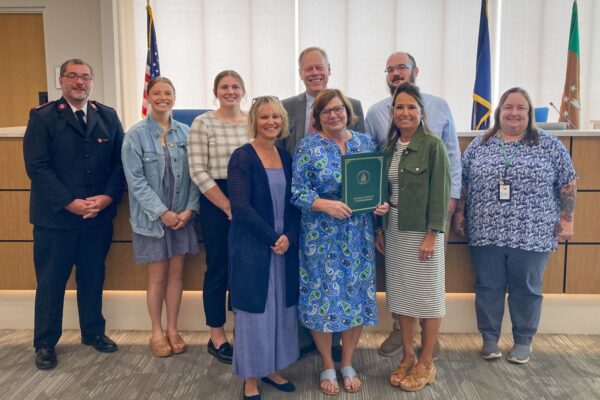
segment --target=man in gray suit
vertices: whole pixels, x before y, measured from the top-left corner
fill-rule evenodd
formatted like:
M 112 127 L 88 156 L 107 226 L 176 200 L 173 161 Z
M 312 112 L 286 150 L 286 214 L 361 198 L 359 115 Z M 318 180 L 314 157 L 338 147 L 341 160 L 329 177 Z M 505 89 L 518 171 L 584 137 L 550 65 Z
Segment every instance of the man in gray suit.
M 311 119 L 313 105 L 315 98 L 320 91 L 327 88 L 328 79 L 331 74 L 331 67 L 326 53 L 323 49 L 316 47 L 308 47 L 301 52 L 298 58 L 299 71 L 300 77 L 304 83 L 306 91 L 298 95 L 283 100 L 282 103 L 288 114 L 290 135 L 283 139 L 279 140 L 278 145 L 284 148 L 293 155 L 300 140 L 307 135 L 315 132 Z M 299 336 L 300 352 L 302 356 L 316 349 L 309 330 L 299 325 Z M 354 113 L 358 119 L 349 129 L 365 133 L 364 117 L 361 102 L 355 99 L 349 98 Z M 332 358 L 338 363 L 341 359 L 340 334 L 333 334 Z
M 298 59 L 299 71 L 300 77 L 304 83 L 306 91 L 298 95 L 283 100 L 282 103 L 288 114 L 290 135 L 279 142 L 279 145 L 283 147 L 293 155 L 298 142 L 305 136 L 313 132 L 311 125 L 311 117 L 314 100 L 318 93 L 323 89 L 327 88 L 328 79 L 331 74 L 331 69 L 326 52 L 322 49 L 317 47 L 310 47 L 303 50 L 300 54 Z M 365 133 L 365 128 L 363 112 L 360 101 L 349 97 L 354 113 L 358 118 L 357 122 L 350 127 L 350 129 Z

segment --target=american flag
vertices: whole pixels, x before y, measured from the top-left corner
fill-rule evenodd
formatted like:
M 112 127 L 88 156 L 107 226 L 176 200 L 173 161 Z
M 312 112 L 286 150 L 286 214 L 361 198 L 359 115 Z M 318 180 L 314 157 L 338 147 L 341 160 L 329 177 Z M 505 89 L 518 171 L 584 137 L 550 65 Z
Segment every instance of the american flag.
M 145 72 L 142 108 L 142 117 L 146 117 L 148 109 L 147 98 L 147 86 L 150 80 L 160 75 L 160 69 L 159 60 L 154 22 L 151 8 L 149 3 L 146 8 L 147 12 L 147 56 Z

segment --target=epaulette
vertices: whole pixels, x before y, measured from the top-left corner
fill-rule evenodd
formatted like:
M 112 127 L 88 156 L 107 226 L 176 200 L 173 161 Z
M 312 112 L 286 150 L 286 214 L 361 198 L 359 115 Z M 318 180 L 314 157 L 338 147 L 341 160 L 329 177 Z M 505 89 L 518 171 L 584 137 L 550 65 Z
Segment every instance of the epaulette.
M 101 107 L 102 107 L 110 109 L 114 109 L 111 107 L 106 105 L 99 102 L 95 100 L 89 100 L 88 103 L 89 103 L 91 108 L 97 111 Z
M 32 108 L 32 110 L 37 110 L 42 109 L 52 104 L 53 103 L 55 102 L 53 101 L 49 101 L 51 102 L 44 103 Z

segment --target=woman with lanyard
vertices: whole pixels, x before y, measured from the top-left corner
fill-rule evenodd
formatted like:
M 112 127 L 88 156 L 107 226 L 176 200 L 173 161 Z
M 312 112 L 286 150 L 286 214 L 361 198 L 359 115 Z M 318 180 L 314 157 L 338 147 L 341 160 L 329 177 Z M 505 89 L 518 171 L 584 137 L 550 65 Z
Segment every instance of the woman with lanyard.
M 539 323 L 542 301 L 542 280 L 549 253 L 557 248 L 558 242 L 570 239 L 573 234 L 574 213 L 576 193 L 576 175 L 568 152 L 560 140 L 551 134 L 537 129 L 533 117 L 532 102 L 524 89 L 516 87 L 504 92 L 494 115 L 495 125 L 482 136 L 475 138 L 463 153 L 463 192 L 454 217 L 455 230 L 461 235 L 467 235 L 476 277 L 475 287 L 477 324 L 483 339 L 482 356 L 486 361 L 502 357 L 498 344 L 504 309 L 505 293 L 508 289 L 508 303 L 513 329 L 514 345 L 507 358 L 510 362 L 522 364 L 528 362 L 532 351 L 531 344 Z

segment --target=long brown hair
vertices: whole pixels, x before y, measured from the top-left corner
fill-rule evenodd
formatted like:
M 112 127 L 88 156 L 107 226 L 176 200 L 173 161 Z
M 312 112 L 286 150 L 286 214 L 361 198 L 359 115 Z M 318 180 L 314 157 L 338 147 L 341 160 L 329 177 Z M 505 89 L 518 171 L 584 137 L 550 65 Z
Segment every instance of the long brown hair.
M 393 113 L 395 102 L 399 94 L 406 93 L 415 99 L 421 110 L 422 118 L 421 123 L 424 129 L 425 133 L 429 132 L 429 128 L 425 121 L 426 117 L 424 108 L 424 104 L 419 87 L 410 82 L 404 82 L 398 86 L 394 92 L 392 100 L 392 110 L 391 108 L 392 117 L 389 130 L 388 130 L 386 151 L 387 150 L 395 148 L 397 142 L 400 137 L 400 130 L 394 122 Z
M 523 138 L 523 143 L 531 146 L 539 144 L 539 131 L 536 125 L 534 115 L 534 109 L 529 95 L 522 87 L 513 87 L 504 92 L 501 97 L 494 113 L 494 124 L 484 135 L 482 139 L 482 144 L 487 145 L 488 141 L 501 130 L 500 121 L 500 112 L 509 95 L 514 93 L 518 93 L 524 96 L 528 104 L 529 109 L 528 112 L 528 123 L 525 136 Z

